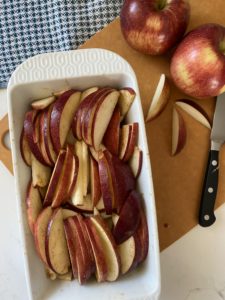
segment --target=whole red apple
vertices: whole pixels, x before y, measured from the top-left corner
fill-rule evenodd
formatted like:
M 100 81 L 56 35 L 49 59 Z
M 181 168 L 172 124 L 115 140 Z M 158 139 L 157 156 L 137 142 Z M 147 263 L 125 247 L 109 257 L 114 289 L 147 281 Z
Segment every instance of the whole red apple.
M 225 90 L 225 27 L 217 24 L 205 24 L 189 32 L 187 35 L 177 48 L 172 58 L 171 65 L 171 75 L 176 85 L 185 93 L 196 98 L 204 98 L 216 96 L 224 92 Z
M 185 0 L 125 0 L 120 14 L 121 22 L 121 30 L 126 40 L 132 48 L 146 54 L 156 55 L 165 53 L 181 39 L 186 30 L 190 16 L 190 4 Z

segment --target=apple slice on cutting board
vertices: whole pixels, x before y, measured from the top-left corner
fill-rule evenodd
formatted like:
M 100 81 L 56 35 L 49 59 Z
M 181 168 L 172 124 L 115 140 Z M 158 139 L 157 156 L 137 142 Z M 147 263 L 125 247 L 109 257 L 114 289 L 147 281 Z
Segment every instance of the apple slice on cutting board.
M 159 81 L 157 86 L 153 97 L 150 105 L 146 119 L 146 122 L 149 122 L 155 118 L 160 115 L 160 114 L 163 110 L 167 104 L 170 96 L 170 86 L 167 78 L 164 73 L 160 77 Z
M 119 107 L 121 116 L 120 118 L 121 120 L 122 121 L 128 112 L 134 100 L 136 95 L 135 91 L 131 88 L 124 88 L 119 91 L 120 93 L 119 99 L 118 102 Z
M 195 102 L 191 100 L 187 99 L 180 99 L 175 102 L 175 105 L 182 109 L 183 110 L 187 113 L 204 126 L 208 128 L 209 129 L 211 129 L 211 126 L 209 118 L 203 109 Z
M 66 138 L 70 129 L 74 114 L 80 102 L 80 99 L 81 93 L 77 91 L 73 90 L 69 90 L 60 96 L 54 104 L 52 109 L 51 116 L 50 130 L 53 146 L 56 153 L 59 153 L 60 149 L 63 148 L 66 140 Z
M 34 234 L 34 225 L 43 207 L 41 197 L 38 188 L 33 187 L 32 182 L 29 182 L 27 189 L 26 202 L 27 217 L 29 226 L 32 233 Z
M 184 120 L 181 114 L 177 110 L 176 108 L 173 109 L 172 126 L 172 155 L 175 155 L 179 153 L 183 148 L 186 142 L 186 128 Z
M 52 96 L 51 96 L 41 99 L 36 100 L 31 103 L 32 108 L 36 110 L 42 110 L 44 109 L 54 102 L 56 98 L 53 94 Z

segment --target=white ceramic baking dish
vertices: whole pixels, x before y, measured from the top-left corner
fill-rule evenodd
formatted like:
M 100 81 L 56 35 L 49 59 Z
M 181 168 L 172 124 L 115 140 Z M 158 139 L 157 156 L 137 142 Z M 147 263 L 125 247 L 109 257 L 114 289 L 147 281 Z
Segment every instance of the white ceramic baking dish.
M 18 223 L 21 229 L 21 237 L 24 249 L 24 261 L 28 290 L 29 299 L 77 299 L 81 300 L 118 299 L 158 299 L 160 291 L 160 278 L 159 255 L 157 226 L 154 195 L 150 161 L 139 91 L 135 75 L 130 65 L 123 58 L 112 52 L 101 49 L 86 49 L 57 53 L 41 54 L 28 59 L 15 70 L 9 82 L 8 89 L 8 101 L 9 123 L 15 178 L 17 195 Z M 30 170 L 24 163 L 20 155 L 19 140 L 25 114 L 31 100 L 47 96 L 53 91 L 58 91 L 70 87 L 84 89 L 95 85 L 100 86 L 110 86 L 119 88 L 128 86 L 133 88 L 138 93 L 127 117 L 128 122 L 138 122 L 140 130 L 139 137 L 139 145 L 143 152 L 143 167 L 138 182 L 139 189 L 144 197 L 149 230 L 149 254 L 147 260 L 135 271 L 122 277 L 117 282 L 98 284 L 94 281 L 80 287 L 76 280 L 71 282 L 51 281 L 46 278 L 43 266 L 35 252 L 33 239 L 27 224 L 25 205 L 25 195 L 27 183 L 31 176 Z

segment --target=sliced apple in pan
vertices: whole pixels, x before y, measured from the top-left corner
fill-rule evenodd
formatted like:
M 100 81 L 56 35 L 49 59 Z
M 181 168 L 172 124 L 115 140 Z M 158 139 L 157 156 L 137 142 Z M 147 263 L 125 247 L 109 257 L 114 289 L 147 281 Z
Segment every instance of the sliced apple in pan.
M 81 97 L 81 101 L 82 101 L 88 96 L 91 94 L 92 94 L 98 90 L 100 88 L 96 87 L 91 87 L 87 89 L 82 92 Z
M 134 151 L 129 161 L 129 164 L 135 178 L 137 178 L 140 174 L 142 167 L 143 158 L 143 154 L 142 150 L 141 150 L 136 146 L 135 145 Z
M 86 144 L 91 145 L 92 145 L 92 128 L 94 123 L 95 115 L 96 112 L 103 101 L 105 101 L 106 97 L 113 91 L 113 89 L 107 88 L 102 88 L 102 89 L 98 91 L 100 92 L 94 96 L 96 97 L 92 97 L 92 98 L 86 106 L 86 107 L 82 109 L 82 112 L 80 120 L 81 124 L 81 131 L 82 137 Z
M 170 86 L 167 78 L 164 73 L 160 77 L 158 84 L 151 102 L 148 112 L 146 120 L 146 122 L 148 122 L 160 115 L 160 114 L 164 109 L 168 102 L 170 95 Z
M 40 213 L 35 223 L 34 228 L 34 237 L 35 245 L 37 252 L 39 256 L 46 265 L 47 265 L 47 261 L 46 257 L 45 246 L 46 233 L 49 221 L 51 217 L 53 212 L 52 208 L 48 206 Z
M 128 112 L 134 100 L 136 95 L 135 91 L 131 88 L 127 87 L 120 90 L 120 94 L 118 102 L 119 108 L 120 108 L 121 120 L 122 121 Z
M 31 166 L 31 151 L 26 137 L 24 133 L 24 129 L 22 129 L 20 139 L 20 149 L 21 155 L 25 163 L 29 166 Z
M 137 143 L 138 137 L 138 130 L 139 128 L 138 123 L 131 123 L 133 124 L 129 124 L 129 126 L 131 129 L 129 137 L 129 141 L 123 157 L 122 156 L 122 160 L 126 162 L 127 161 L 130 159 L 134 151 L 134 149 Z
M 129 195 L 124 204 L 120 212 L 119 218 L 114 228 L 113 233 L 115 240 L 117 244 L 121 244 L 134 234 L 137 229 L 140 222 L 141 201 L 142 201 L 141 197 L 138 192 L 134 191 L 132 191 Z
M 29 226 L 32 233 L 34 233 L 34 225 L 42 209 L 42 202 L 40 194 L 38 188 L 33 187 L 32 182 L 29 182 L 27 190 L 26 200 L 26 204 L 27 216 Z
M 119 149 L 120 131 L 120 113 L 119 106 L 116 106 L 111 119 L 108 126 L 103 138 L 103 143 L 105 146 L 112 154 L 117 155 L 118 155 Z
M 101 197 L 97 204 L 95 205 L 97 206 L 95 206 L 98 211 L 105 211 L 105 208 L 103 198 Z
M 93 119 L 92 132 L 91 130 L 92 145 L 96 151 L 97 150 L 98 150 L 100 145 L 101 145 L 104 135 L 112 116 L 113 112 L 118 101 L 119 96 L 119 92 L 117 91 L 113 91 L 100 103 L 96 109 L 95 114 Z
M 119 158 L 122 159 L 124 157 L 129 144 L 131 132 L 132 130 L 131 126 L 128 124 L 124 125 L 123 125 L 120 131 L 120 135 L 119 150 Z
M 47 191 L 48 185 L 44 187 L 38 187 L 39 193 L 43 202 L 44 199 Z
M 175 155 L 179 153 L 183 148 L 186 142 L 186 128 L 184 120 L 181 114 L 174 107 L 173 111 L 172 124 L 172 155 Z
M 94 226 L 100 238 L 103 249 L 108 271 L 107 273 L 106 280 L 109 281 L 114 281 L 118 278 L 120 271 L 120 259 L 116 244 L 114 240 L 113 236 L 106 222 L 98 215 L 90 218 L 92 223 Z
M 76 139 L 73 134 L 71 127 L 66 138 L 66 140 L 65 144 L 69 144 L 73 145 L 76 141 Z
M 38 138 L 39 128 L 35 126 L 37 116 L 37 111 L 33 110 L 26 112 L 24 123 L 24 133 L 26 137 L 29 147 L 32 153 L 36 158 L 38 161 L 44 165 L 48 165 L 43 157 L 43 156 L 39 147 L 38 141 L 39 137 Z
M 66 281 L 71 281 L 73 279 L 73 275 L 71 269 L 68 273 L 61 275 L 59 275 L 52 271 L 50 268 L 46 267 L 45 270 L 47 278 L 51 279 L 49 280 L 54 280 L 58 279 Z
M 41 99 L 36 100 L 31 103 L 32 108 L 36 110 L 42 110 L 44 109 L 54 102 L 56 98 L 53 94 L 52 96 L 51 96 Z
M 53 105 L 50 105 L 48 109 L 44 110 L 44 116 L 42 122 L 42 129 L 44 133 L 44 138 L 45 148 L 49 158 L 53 165 L 56 162 L 57 156 L 53 148 L 53 146 L 50 133 L 51 111 L 52 112 Z
M 69 90 L 60 96 L 56 101 L 53 106 L 52 112 L 51 115 L 51 124 L 50 129 L 51 137 L 54 149 L 57 154 L 59 152 L 62 147 L 63 149 L 66 139 L 66 138 L 70 129 L 74 114 L 78 107 L 79 106 L 81 93 L 77 91 L 73 90 Z
M 93 207 L 96 206 L 99 201 L 101 197 L 101 188 L 99 174 L 98 168 L 98 164 L 90 155 L 90 176 L 91 194 L 91 199 Z
M 105 249 L 104 248 L 100 237 L 96 228 L 89 218 L 85 218 L 84 221 L 85 227 L 89 240 L 91 244 L 92 250 L 94 257 L 96 269 L 96 271 L 95 275 L 98 282 L 102 282 L 106 281 L 108 273 L 108 267 L 107 260 L 104 253 Z
M 89 183 L 90 179 L 90 159 L 88 147 L 86 143 L 82 141 L 82 154 L 81 158 L 82 160 L 82 164 L 81 162 L 83 169 L 82 175 L 83 191 L 83 195 L 86 196 L 88 192 Z
M 64 217 L 62 209 L 59 208 L 55 210 L 50 218 L 47 228 L 46 236 L 45 241 L 45 248 L 47 264 L 52 270 L 58 274 L 62 275 L 68 273 L 71 265 L 68 250 L 64 229 L 63 222 Z
M 209 119 L 209 118 L 203 109 L 195 102 L 191 100 L 187 99 L 176 100 L 175 104 L 187 113 L 204 126 L 208 128 L 209 129 L 211 129 L 211 125 Z
M 48 187 L 43 204 L 44 206 L 51 205 L 52 201 L 53 201 L 54 195 L 62 170 L 66 154 L 66 152 L 65 150 L 61 150 L 59 154 L 54 168 L 52 173 L 50 181 Z
M 44 187 L 48 185 L 51 175 L 52 171 L 51 168 L 46 166 L 39 162 L 33 154 L 31 156 L 31 160 L 32 178 L 32 183 L 34 187 Z
M 89 146 L 89 149 L 92 156 L 95 160 L 97 163 L 98 161 L 98 152 L 102 150 L 102 151 L 106 149 L 106 148 L 102 143 L 99 147 L 99 150 L 96 151 L 93 147 Z

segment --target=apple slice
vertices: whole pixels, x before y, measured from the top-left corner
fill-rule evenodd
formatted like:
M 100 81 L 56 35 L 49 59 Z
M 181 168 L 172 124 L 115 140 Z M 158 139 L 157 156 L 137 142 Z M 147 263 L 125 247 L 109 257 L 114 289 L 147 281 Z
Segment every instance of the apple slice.
M 140 195 L 136 191 L 132 191 L 129 195 L 124 204 L 120 212 L 119 218 L 114 228 L 113 233 L 115 240 L 117 244 L 121 244 L 134 234 L 138 227 L 140 220 L 141 202 L 142 200 Z
M 101 197 L 97 204 L 95 205 L 97 206 L 95 206 L 98 211 L 105 211 L 105 208 L 103 198 Z
M 122 158 L 123 161 L 128 161 L 132 155 L 134 151 L 134 149 L 137 143 L 138 138 L 138 134 L 139 128 L 138 123 L 132 123 L 134 124 L 129 124 L 129 125 L 131 129 L 129 137 L 129 141 L 123 157 Z
M 129 144 L 130 137 L 132 129 L 130 125 L 128 124 L 124 125 L 123 125 L 120 131 L 120 135 L 119 148 L 119 158 L 122 159 L 124 157 Z
M 38 142 L 38 136 L 39 128 L 35 126 L 37 115 L 38 117 L 37 111 L 33 110 L 26 112 L 24 123 L 24 133 L 26 137 L 29 147 L 31 151 L 38 161 L 44 165 L 47 165 L 39 147 Z
M 142 167 L 143 158 L 143 154 L 142 150 L 141 150 L 136 146 L 135 145 L 134 151 L 129 161 L 129 164 L 135 178 L 139 178 L 138 177 L 140 174 Z
M 88 96 L 92 94 L 98 90 L 100 88 L 96 87 L 92 87 L 90 88 L 89 88 L 83 91 L 81 95 L 81 101 L 82 101 Z
M 175 155 L 179 153 L 183 148 L 186 142 L 186 128 L 185 123 L 181 114 L 175 108 L 173 109 L 172 128 L 172 155 Z
M 170 86 L 167 77 L 164 75 L 166 74 L 161 74 L 160 78 L 149 108 L 146 120 L 146 122 L 148 122 L 159 116 L 167 104 L 170 96 Z
M 138 262 L 141 258 L 139 254 L 142 250 L 140 241 L 136 237 L 132 236 L 129 238 L 124 242 L 119 245 L 118 246 L 118 251 L 120 256 L 121 264 L 121 273 L 124 274 L 131 270 L 132 269 L 137 266 Z M 119 218 L 119 216 L 113 213 L 112 217 L 113 225 L 116 226 L 116 224 Z
M 191 100 L 187 99 L 176 100 L 175 104 L 187 113 L 204 126 L 208 128 L 209 129 L 211 129 L 211 125 L 209 119 L 209 118 L 205 112 L 198 104 Z
M 93 207 L 96 206 L 99 201 L 101 197 L 101 188 L 99 175 L 98 166 L 97 162 L 90 156 L 90 174 L 91 192 L 91 199 Z
M 51 279 L 49 280 L 54 280 L 58 279 L 66 281 L 71 281 L 73 276 L 72 271 L 69 271 L 68 273 L 61 275 L 59 275 L 54 272 L 49 268 L 46 267 L 45 270 L 47 278 Z
M 31 156 L 31 160 L 32 178 L 32 183 L 34 187 L 44 187 L 48 185 L 51 175 L 51 168 L 46 166 L 39 162 L 33 154 Z
M 68 192 L 70 189 L 71 181 L 73 181 L 75 168 L 77 167 L 76 165 L 76 161 L 73 154 L 71 147 L 67 145 L 66 153 L 65 157 L 58 181 L 55 190 L 51 206 L 54 208 L 58 207 L 68 199 Z
M 118 155 L 119 149 L 120 131 L 120 113 L 119 106 L 116 106 L 111 119 L 108 126 L 104 136 L 103 139 L 103 143 L 105 146 L 112 154 L 117 155 Z
M 52 270 L 58 274 L 64 274 L 68 273 L 70 266 L 71 266 L 70 261 L 67 244 L 64 230 L 63 221 L 64 218 L 62 209 L 59 208 L 54 211 L 51 217 L 47 227 L 47 231 L 45 241 L 45 248 L 47 263 Z
M 44 139 L 45 147 L 47 154 L 49 158 L 53 165 L 56 162 L 57 156 L 53 148 L 53 145 L 51 140 L 50 131 L 51 111 L 52 112 L 53 105 L 50 105 L 48 109 L 44 110 L 44 116 L 42 122 L 42 129 L 44 133 Z
M 39 215 L 35 223 L 34 228 L 34 239 L 37 252 L 42 261 L 47 265 L 47 262 L 45 248 L 45 243 L 46 233 L 49 221 L 52 215 L 53 211 L 51 207 L 46 207 Z
M 34 225 L 36 221 L 38 216 L 40 213 L 42 209 L 42 203 L 40 195 L 38 189 L 32 186 L 32 182 L 29 182 L 27 189 L 26 202 L 27 217 L 29 226 L 32 233 L 34 233 Z
M 102 140 L 111 118 L 119 97 L 119 92 L 117 91 L 113 91 L 102 101 L 96 109 L 95 114 L 93 119 L 92 132 L 91 136 L 92 138 L 92 144 L 95 150 L 98 150 L 100 145 L 101 145 Z
M 52 96 L 51 96 L 41 99 L 36 100 L 31 103 L 32 108 L 36 110 L 42 110 L 44 109 L 54 102 L 56 98 L 53 94 Z
M 90 158 L 87 144 L 86 143 L 82 141 L 82 153 L 81 157 L 82 161 L 81 163 L 82 167 L 82 174 L 83 192 L 83 196 L 86 196 L 88 192 L 88 188 L 90 179 L 90 162 Z
M 71 127 L 66 138 L 66 140 L 65 144 L 69 144 L 73 145 L 76 141 L 76 139 L 73 134 Z
M 92 250 L 94 257 L 96 269 L 96 278 L 98 282 L 102 282 L 106 281 L 108 272 L 108 267 L 106 258 L 104 253 L 104 249 L 100 238 L 97 230 L 93 223 L 91 222 L 90 218 L 85 218 L 84 221 L 85 229 L 87 233 L 92 249 Z
M 45 139 L 45 111 L 41 111 L 39 115 L 40 116 L 38 120 L 39 122 L 39 124 L 37 125 L 39 129 L 39 144 L 40 150 L 45 161 L 48 166 L 54 166 L 54 162 L 52 161 L 51 156 L 49 156 L 48 150 L 46 146 Z
M 66 88 L 62 90 L 55 91 L 51 94 L 57 98 L 59 98 L 61 95 L 70 90 L 69 86 L 68 88 Z
M 98 151 L 96 151 L 93 147 L 89 146 L 89 149 L 93 158 L 94 158 L 97 163 L 98 161 L 98 152 L 102 150 L 102 151 L 106 149 L 106 147 L 102 144 L 101 144 Z
M 39 193 L 43 202 L 44 199 L 47 191 L 48 186 L 44 186 L 46 187 L 38 187 Z
M 121 120 L 122 121 L 128 112 L 134 100 L 136 95 L 135 91 L 131 88 L 127 87 L 120 90 L 120 94 L 118 102 L 119 108 L 120 108 Z
M 104 254 L 108 270 L 106 280 L 109 281 L 114 281 L 118 278 L 120 271 L 120 258 L 118 252 L 117 247 L 111 232 L 107 225 L 107 224 L 99 215 L 90 218 L 93 225 L 94 225 L 97 232 L 101 241 L 102 246 L 104 250 Z
M 59 179 L 62 171 L 65 158 L 66 154 L 66 152 L 65 150 L 61 150 L 59 154 L 54 168 L 52 174 L 48 187 L 43 204 L 44 206 L 51 205 L 54 195 Z
M 69 90 L 60 96 L 56 101 L 53 106 L 53 107 L 51 115 L 51 123 L 50 130 L 53 146 L 56 153 L 59 153 L 60 149 L 63 148 L 66 140 L 66 138 L 70 129 L 74 114 L 80 102 L 80 99 L 81 93 L 77 91 L 73 90 Z
M 24 133 L 24 129 L 22 129 L 20 139 L 20 149 L 21 155 L 25 163 L 29 166 L 31 166 L 31 151 L 26 137 Z

